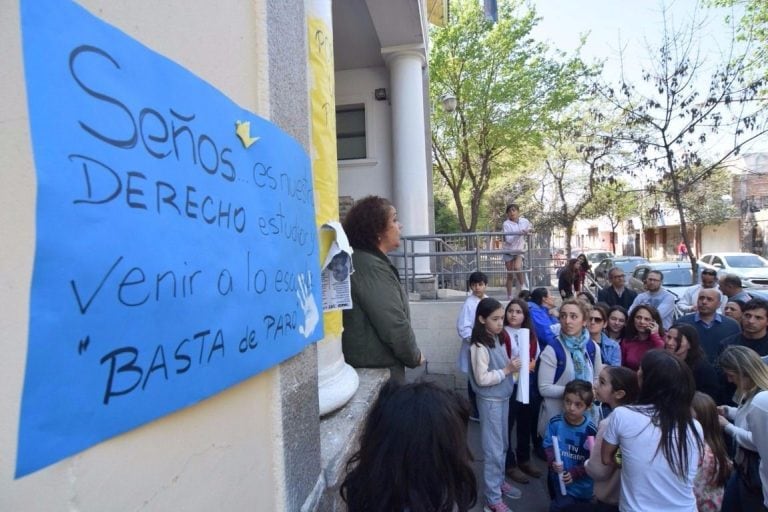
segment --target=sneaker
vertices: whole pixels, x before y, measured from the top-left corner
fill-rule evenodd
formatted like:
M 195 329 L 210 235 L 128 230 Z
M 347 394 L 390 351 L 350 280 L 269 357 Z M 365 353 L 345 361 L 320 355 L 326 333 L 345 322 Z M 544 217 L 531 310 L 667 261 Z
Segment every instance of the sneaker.
M 518 499 L 522 497 L 522 491 L 505 481 L 501 484 L 501 491 L 502 495 L 512 499 Z
M 484 512 L 512 512 L 512 510 L 502 501 L 495 504 L 486 504 L 483 509 Z
M 506 470 L 506 474 L 514 481 L 518 483 L 524 484 L 528 484 L 530 481 L 527 475 L 517 466 L 513 466 Z
M 529 461 L 519 464 L 518 468 L 528 475 L 534 478 L 540 478 L 543 473 L 539 470 L 535 468 L 531 461 Z

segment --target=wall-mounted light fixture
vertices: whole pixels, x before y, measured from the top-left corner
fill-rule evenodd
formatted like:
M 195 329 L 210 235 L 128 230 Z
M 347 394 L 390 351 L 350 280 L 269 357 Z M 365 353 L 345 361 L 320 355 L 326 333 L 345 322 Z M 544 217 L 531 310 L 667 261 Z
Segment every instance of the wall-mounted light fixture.
M 374 96 L 377 101 L 382 101 L 387 100 L 387 90 L 384 88 L 378 88 L 374 90 Z
M 457 107 L 457 99 L 453 94 L 447 93 L 441 96 L 441 101 L 443 105 L 443 108 L 445 112 L 451 113 L 455 111 Z

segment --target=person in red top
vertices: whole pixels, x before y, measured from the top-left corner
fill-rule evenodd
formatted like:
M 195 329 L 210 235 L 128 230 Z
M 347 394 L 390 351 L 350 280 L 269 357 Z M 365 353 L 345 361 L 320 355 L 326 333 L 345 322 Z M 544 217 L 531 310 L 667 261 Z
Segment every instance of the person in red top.
M 640 305 L 635 308 L 630 315 L 625 328 L 625 336 L 621 343 L 622 365 L 636 371 L 639 369 L 641 361 L 646 352 L 652 349 L 664 347 L 663 331 L 661 318 L 656 308 L 649 305 Z
M 684 241 L 681 240 L 680 244 L 677 246 L 677 250 L 679 258 L 680 261 L 684 261 L 688 256 L 688 252 L 687 247 L 684 242 Z

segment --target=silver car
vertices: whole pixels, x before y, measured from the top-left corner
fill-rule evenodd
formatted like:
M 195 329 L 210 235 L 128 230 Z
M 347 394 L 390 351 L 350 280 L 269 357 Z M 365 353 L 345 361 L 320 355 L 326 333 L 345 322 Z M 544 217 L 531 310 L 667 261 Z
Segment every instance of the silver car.
M 712 253 L 703 255 L 698 261 L 700 266 L 706 268 L 715 269 L 718 273 L 718 277 L 727 274 L 734 274 L 741 278 L 742 284 L 744 288 L 768 288 L 768 260 L 758 255 L 750 253 L 728 252 Z

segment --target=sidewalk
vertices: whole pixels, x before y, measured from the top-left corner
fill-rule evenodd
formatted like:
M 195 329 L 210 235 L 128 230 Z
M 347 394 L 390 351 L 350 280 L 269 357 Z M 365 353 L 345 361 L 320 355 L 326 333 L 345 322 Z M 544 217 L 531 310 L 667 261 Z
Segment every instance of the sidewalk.
M 504 498 L 506 504 L 515 512 L 548 512 L 550 499 L 546 487 L 546 464 L 534 456 L 531 461 L 545 474 L 540 479 L 533 479 L 527 484 L 520 484 L 507 480 L 522 491 L 522 498 L 515 500 Z M 474 458 L 473 466 L 478 488 L 478 502 L 471 512 L 482 512 L 484 504 L 484 490 L 482 474 L 483 458 L 480 436 L 480 423 L 470 421 L 468 431 L 468 443 Z M 453 386 L 453 380 L 447 376 L 432 374 L 422 375 L 422 378 L 449 388 Z

